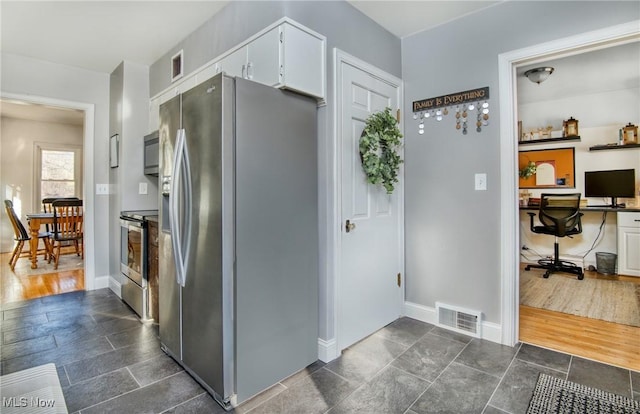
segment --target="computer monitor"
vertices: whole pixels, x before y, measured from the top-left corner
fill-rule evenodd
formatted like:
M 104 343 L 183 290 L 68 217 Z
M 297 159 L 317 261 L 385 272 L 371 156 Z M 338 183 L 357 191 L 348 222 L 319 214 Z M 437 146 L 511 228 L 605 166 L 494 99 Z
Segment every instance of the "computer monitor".
M 617 203 L 617 197 L 624 197 L 631 198 L 635 197 L 635 169 L 623 169 L 621 170 L 591 171 L 585 172 L 585 197 L 607 197 L 611 198 L 611 204 L 605 207 L 621 207 Z

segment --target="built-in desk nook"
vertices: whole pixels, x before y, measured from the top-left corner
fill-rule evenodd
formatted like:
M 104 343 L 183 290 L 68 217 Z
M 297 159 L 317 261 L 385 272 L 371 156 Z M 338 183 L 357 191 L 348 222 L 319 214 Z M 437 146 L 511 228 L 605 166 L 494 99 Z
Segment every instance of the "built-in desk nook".
M 617 254 L 617 274 L 640 277 L 640 206 L 617 208 L 602 206 L 588 206 L 581 207 L 583 232 L 570 238 L 566 237 L 558 239 L 564 254 L 563 260 L 568 260 L 586 268 L 590 265 L 595 266 L 595 253 L 600 251 Z M 550 255 L 553 247 L 549 236 L 535 234 L 529 230 L 530 218 L 526 212 L 535 212 L 539 211 L 539 206 L 520 206 L 520 217 L 521 229 L 520 233 L 521 261 L 528 263 L 533 263 L 542 256 Z

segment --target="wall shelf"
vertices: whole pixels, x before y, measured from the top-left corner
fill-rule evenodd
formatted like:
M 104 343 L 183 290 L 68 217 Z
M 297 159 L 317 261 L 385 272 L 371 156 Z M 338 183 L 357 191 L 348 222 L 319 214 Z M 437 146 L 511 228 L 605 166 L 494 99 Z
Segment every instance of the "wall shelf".
M 610 144 L 606 144 L 604 145 L 599 145 L 593 146 L 589 148 L 589 151 L 606 150 L 616 150 L 623 149 L 640 148 L 640 144 L 628 144 L 624 145 Z
M 519 141 L 518 144 L 521 145 L 530 145 L 542 143 L 559 142 L 560 142 L 580 141 L 580 136 L 573 136 L 569 137 L 551 138 L 547 138 L 525 141 Z

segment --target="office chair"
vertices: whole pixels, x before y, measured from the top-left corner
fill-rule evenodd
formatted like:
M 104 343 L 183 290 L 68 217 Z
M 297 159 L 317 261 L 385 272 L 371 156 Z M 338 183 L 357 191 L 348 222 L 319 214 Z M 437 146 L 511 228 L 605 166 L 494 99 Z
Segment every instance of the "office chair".
M 534 219 L 535 213 L 529 212 L 531 231 L 535 233 L 551 235 L 555 236 L 554 251 L 554 255 L 553 259 L 540 259 L 537 264 L 530 264 L 525 267 L 527 271 L 532 268 L 547 269 L 543 277 L 548 278 L 552 272 L 562 272 L 574 274 L 581 280 L 585 277 L 582 268 L 570 262 L 560 260 L 559 255 L 559 248 L 558 237 L 570 237 L 582 232 L 581 221 L 582 214 L 579 210 L 581 193 L 565 194 L 547 194 L 543 193 L 541 196 L 538 216 L 541 226 L 534 226 Z

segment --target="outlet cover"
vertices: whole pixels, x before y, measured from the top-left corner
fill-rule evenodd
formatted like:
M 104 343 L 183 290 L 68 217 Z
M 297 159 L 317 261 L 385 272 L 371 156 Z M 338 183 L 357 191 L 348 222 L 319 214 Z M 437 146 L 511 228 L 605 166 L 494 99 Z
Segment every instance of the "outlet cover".
M 475 190 L 486 191 L 487 189 L 487 174 L 485 173 L 476 173 L 475 176 Z

